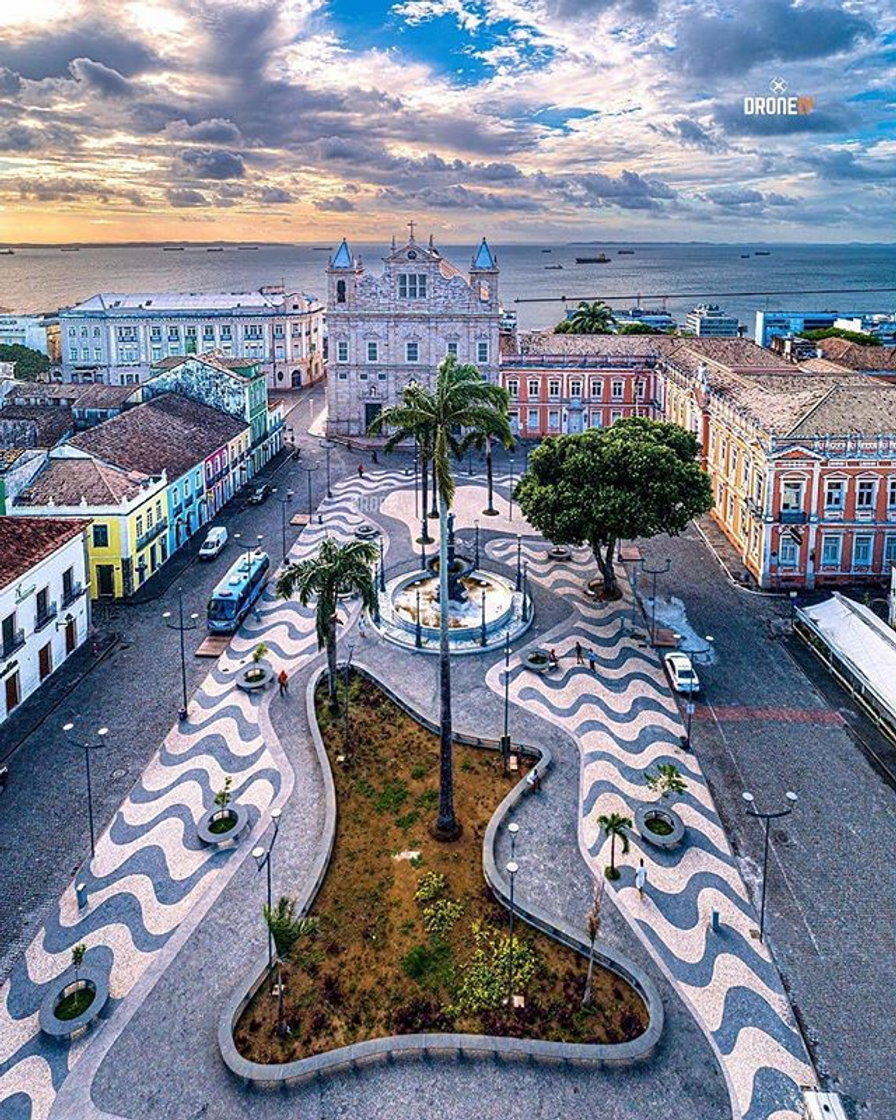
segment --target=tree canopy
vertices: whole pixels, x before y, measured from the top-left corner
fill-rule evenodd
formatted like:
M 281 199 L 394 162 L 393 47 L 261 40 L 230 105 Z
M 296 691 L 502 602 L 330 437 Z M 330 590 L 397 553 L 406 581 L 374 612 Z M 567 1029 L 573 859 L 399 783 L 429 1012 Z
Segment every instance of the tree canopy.
M 555 333 L 592 334 L 604 334 L 609 333 L 610 327 L 615 321 L 611 308 L 604 301 L 598 300 L 591 303 L 584 301 L 580 302 L 571 317 L 560 322 L 555 328 Z
M 48 370 L 50 365 L 50 358 L 36 349 L 17 344 L 0 344 L 0 362 L 15 362 L 15 377 L 20 380 L 33 381 Z
M 578 546 L 589 544 L 604 578 L 605 593 L 611 598 L 619 595 L 612 559 L 618 540 L 652 537 L 662 533 L 676 535 L 684 531 L 691 519 L 708 511 L 713 506 L 710 479 L 699 463 L 696 436 L 671 423 L 635 418 L 616 422 L 612 427 L 545 440 L 529 457 L 529 469 L 516 487 L 516 497 L 527 520 L 554 543 Z
M 828 338 L 842 338 L 851 342 L 869 346 L 880 346 L 882 341 L 876 336 L 840 328 L 831 327 L 822 329 L 807 331 L 802 333 L 802 337 L 810 341 L 821 341 Z

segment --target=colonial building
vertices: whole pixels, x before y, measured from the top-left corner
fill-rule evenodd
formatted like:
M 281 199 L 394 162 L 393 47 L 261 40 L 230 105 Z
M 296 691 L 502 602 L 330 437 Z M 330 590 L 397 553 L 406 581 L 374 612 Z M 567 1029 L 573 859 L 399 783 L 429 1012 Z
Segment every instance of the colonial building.
M 286 290 L 282 285 L 269 285 L 256 291 L 211 293 L 160 292 L 142 293 L 102 293 L 60 313 L 63 381 L 137 384 L 149 378 L 152 365 L 169 356 L 182 357 L 218 348 L 225 355 L 259 363 L 271 386 L 281 389 L 309 384 L 323 376 L 323 307 L 314 297 Z
M 400 402 L 404 388 L 412 381 L 431 387 L 438 367 L 447 355 L 455 355 L 460 363 L 473 363 L 489 381 L 498 382 L 499 327 L 502 313 L 498 296 L 498 262 L 483 237 L 466 274 L 443 257 L 430 238 L 427 245 L 417 243 L 412 222 L 409 242 L 399 247 L 394 242 L 379 276 L 369 274 L 344 239 L 328 265 L 327 323 L 328 327 L 328 433 L 337 436 L 363 436 L 383 408 Z
M 90 621 L 85 533 L 90 523 L 86 519 L 33 518 L 4 516 L 0 520 L 0 688 L 0 723 L 85 641 L 89 631 Z
M 664 416 L 696 434 L 712 482 L 715 502 L 714 517 L 738 551 L 745 569 L 765 588 L 807 587 L 885 578 L 896 561 L 896 388 L 875 379 L 828 364 L 820 373 L 787 362 L 750 342 L 718 342 L 713 345 L 682 345 L 664 356 L 659 367 L 664 383 Z
M 653 418 L 658 414 L 660 385 L 656 371 L 659 355 L 680 341 L 666 336 L 636 335 L 632 336 L 556 334 L 548 330 L 501 335 L 500 378 L 510 397 L 510 420 L 515 435 L 525 439 L 581 432 L 589 428 L 602 428 L 634 415 Z

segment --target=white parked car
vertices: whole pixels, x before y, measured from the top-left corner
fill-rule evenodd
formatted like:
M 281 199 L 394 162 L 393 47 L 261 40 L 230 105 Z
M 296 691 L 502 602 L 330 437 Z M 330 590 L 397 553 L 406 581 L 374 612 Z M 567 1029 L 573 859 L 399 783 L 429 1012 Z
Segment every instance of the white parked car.
M 199 551 L 199 558 L 206 560 L 212 559 L 219 555 L 227 543 L 228 537 L 228 533 L 226 527 L 214 527 L 208 533 Z
M 695 694 L 700 691 L 700 682 L 689 657 L 682 652 L 674 651 L 667 654 L 664 659 L 673 689 L 678 692 L 686 695 Z

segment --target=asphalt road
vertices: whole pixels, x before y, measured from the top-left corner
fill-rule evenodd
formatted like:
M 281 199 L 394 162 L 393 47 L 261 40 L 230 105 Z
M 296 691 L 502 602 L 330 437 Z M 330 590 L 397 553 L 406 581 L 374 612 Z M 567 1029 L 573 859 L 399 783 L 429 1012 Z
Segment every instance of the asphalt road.
M 763 851 L 763 825 L 746 814 L 741 792 L 750 790 L 763 811 L 784 807 L 787 789 L 800 795 L 794 813 L 772 825 L 765 931 L 824 1080 L 847 1097 L 854 1114 L 868 1120 L 890 1120 L 896 1113 L 896 1074 L 890 1025 L 893 1013 L 892 970 L 896 941 L 890 916 L 896 911 L 896 869 L 889 846 L 896 821 L 896 793 L 862 751 L 863 742 L 884 753 L 893 751 L 812 659 L 790 645 L 798 640 L 771 637 L 771 620 L 788 618 L 787 601 L 750 594 L 732 586 L 693 529 L 681 539 L 658 539 L 643 547 L 650 567 L 660 567 L 667 556 L 673 561 L 669 575 L 658 578 L 657 601 L 679 598 L 696 635 L 713 635 L 714 663 L 698 667 L 705 689 L 693 721 L 692 742 L 714 791 L 718 808 L 757 904 L 759 900 Z

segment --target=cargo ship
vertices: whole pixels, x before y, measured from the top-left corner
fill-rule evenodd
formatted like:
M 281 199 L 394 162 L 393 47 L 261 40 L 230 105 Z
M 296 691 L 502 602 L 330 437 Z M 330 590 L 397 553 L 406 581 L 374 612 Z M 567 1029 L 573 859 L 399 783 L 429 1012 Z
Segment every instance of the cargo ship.
M 576 257 L 574 261 L 578 264 L 599 263 L 610 263 L 610 258 L 605 253 L 601 253 L 597 256 L 593 257 Z

